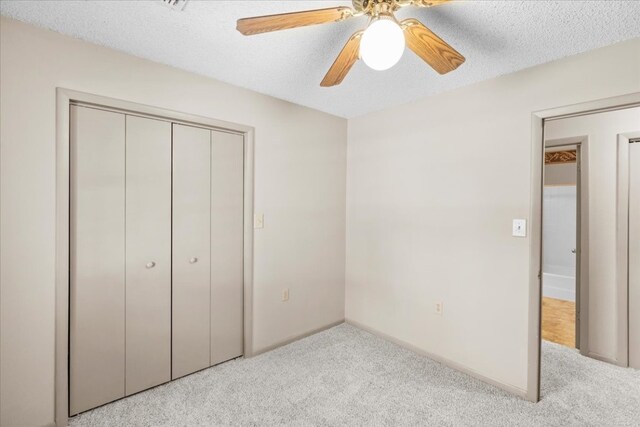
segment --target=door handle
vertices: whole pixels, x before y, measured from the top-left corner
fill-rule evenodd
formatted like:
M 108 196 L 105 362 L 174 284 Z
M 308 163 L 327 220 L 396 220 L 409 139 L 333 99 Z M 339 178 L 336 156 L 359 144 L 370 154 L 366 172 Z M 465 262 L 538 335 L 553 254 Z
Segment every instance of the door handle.
M 571 251 L 571 253 L 576 254 L 576 248 L 573 248 Z
M 189 263 L 193 264 L 197 262 L 198 260 L 198 258 L 196 257 L 192 257 L 191 259 L 190 257 Z
M 146 263 L 146 268 L 149 269 L 153 268 L 154 266 L 155 268 L 156 263 L 153 261 Z

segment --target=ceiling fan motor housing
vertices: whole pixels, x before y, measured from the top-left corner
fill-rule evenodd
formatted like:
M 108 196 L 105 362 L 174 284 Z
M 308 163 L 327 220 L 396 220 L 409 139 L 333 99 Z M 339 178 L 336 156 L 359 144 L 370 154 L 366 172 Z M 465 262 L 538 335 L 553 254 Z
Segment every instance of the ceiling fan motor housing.
M 372 0 L 352 0 L 353 7 L 355 11 L 360 12 L 365 12 L 369 9 L 371 1 Z
M 400 8 L 408 6 L 425 7 L 430 7 L 449 1 L 447 0 L 352 0 L 353 7 L 356 12 L 363 13 L 370 13 L 383 6 L 387 10 L 394 11 Z
M 362 13 L 374 16 L 383 13 L 392 13 L 400 8 L 413 5 L 423 7 L 430 5 L 435 1 L 440 1 L 438 0 L 352 0 L 353 8 L 357 13 Z

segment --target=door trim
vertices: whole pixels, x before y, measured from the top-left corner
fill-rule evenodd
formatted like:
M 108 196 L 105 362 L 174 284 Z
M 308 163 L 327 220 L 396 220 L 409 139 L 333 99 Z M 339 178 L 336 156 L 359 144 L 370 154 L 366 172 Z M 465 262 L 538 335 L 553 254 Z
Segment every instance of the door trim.
M 243 135 L 244 143 L 244 294 L 243 312 L 244 357 L 253 357 L 253 249 L 254 239 L 253 230 L 254 178 L 254 137 L 255 131 L 253 127 L 200 116 L 77 91 L 58 87 L 56 91 L 56 239 L 55 284 L 55 375 L 54 404 L 55 422 L 57 426 L 67 426 L 69 413 L 69 265 L 69 257 L 70 147 L 70 104 L 80 104 L 135 115 L 160 119 Z
M 640 138 L 640 132 L 630 132 L 632 133 L 619 134 L 617 138 L 617 195 L 616 218 L 616 284 L 618 297 L 617 364 L 624 367 L 629 367 L 629 315 L 628 311 L 629 283 L 628 247 L 629 243 L 629 143 Z
M 620 109 L 640 105 L 640 91 L 630 94 L 556 108 L 532 112 L 531 117 L 531 163 L 530 214 L 531 234 L 529 249 L 529 304 L 527 350 L 528 355 L 527 370 L 527 399 L 533 402 L 538 402 L 540 398 L 540 365 L 541 343 L 541 300 L 542 234 L 542 199 L 544 156 L 544 135 L 543 122 L 548 120 L 612 109 Z
M 577 154 L 577 181 L 576 190 L 577 204 L 576 209 L 577 213 L 576 222 L 576 247 L 577 251 L 576 266 L 576 301 L 579 305 L 580 321 L 576 323 L 576 344 L 579 344 L 580 354 L 587 355 L 589 350 L 588 329 L 589 283 L 589 226 L 589 193 L 588 189 L 589 149 L 589 141 L 588 136 L 571 137 L 544 141 L 544 148 L 567 146 L 576 146 Z M 541 281 L 541 287 L 543 284 L 543 275 Z

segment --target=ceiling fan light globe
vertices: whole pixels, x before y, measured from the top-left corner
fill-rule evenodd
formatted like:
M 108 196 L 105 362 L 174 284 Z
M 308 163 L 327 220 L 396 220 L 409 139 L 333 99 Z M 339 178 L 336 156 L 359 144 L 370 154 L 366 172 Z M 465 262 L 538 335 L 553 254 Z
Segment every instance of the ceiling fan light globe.
M 360 45 L 360 56 L 367 66 L 375 70 L 386 70 L 394 66 L 401 58 L 405 48 L 405 39 L 403 31 L 397 23 L 391 19 L 380 18 L 372 22 L 363 34 Z

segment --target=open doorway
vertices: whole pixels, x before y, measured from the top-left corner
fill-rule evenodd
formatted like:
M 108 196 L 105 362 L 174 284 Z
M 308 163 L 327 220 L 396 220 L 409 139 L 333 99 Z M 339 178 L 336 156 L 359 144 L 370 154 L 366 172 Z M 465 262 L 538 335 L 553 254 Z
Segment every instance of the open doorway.
M 546 383 L 546 393 L 560 390 L 572 377 L 566 361 L 570 359 L 577 363 L 582 356 L 625 367 L 632 366 L 632 354 L 640 353 L 634 350 L 634 337 L 639 336 L 640 324 L 636 327 L 634 314 L 640 306 L 640 280 L 635 279 L 634 266 L 640 263 L 640 249 L 635 249 L 635 218 L 634 201 L 640 200 L 635 182 L 635 141 L 640 133 L 640 94 L 533 113 L 533 136 L 543 143 L 534 147 L 535 179 L 532 226 L 532 264 L 537 277 L 532 277 L 530 348 L 531 361 L 529 376 L 533 386 L 528 387 L 528 397 L 536 402 L 540 397 L 541 383 Z M 565 313 L 564 330 L 570 333 L 559 345 L 547 342 L 552 340 L 545 332 L 546 297 L 571 302 L 571 271 L 575 271 L 575 316 Z M 574 148 L 575 155 L 575 202 L 570 189 L 552 190 L 554 176 L 544 158 L 567 156 Z M 555 229 L 556 234 L 566 233 L 554 249 L 554 236 L 548 234 Z M 565 197 L 564 203 L 557 203 L 554 211 L 552 198 Z M 597 372 L 597 365 L 590 360 L 585 366 Z M 575 230 L 575 253 L 572 244 L 571 230 Z M 575 256 L 575 265 L 565 256 L 569 253 Z M 564 221 L 556 217 L 561 207 Z M 564 180 L 564 186 L 571 187 L 571 181 Z M 557 284 L 563 280 L 567 284 L 563 287 Z M 569 221 L 575 217 L 575 225 Z
M 580 303 L 579 244 L 580 214 L 579 144 L 565 145 L 563 141 L 545 141 L 545 167 L 543 193 L 543 241 L 542 298 L 542 339 L 572 348 L 580 348 Z

